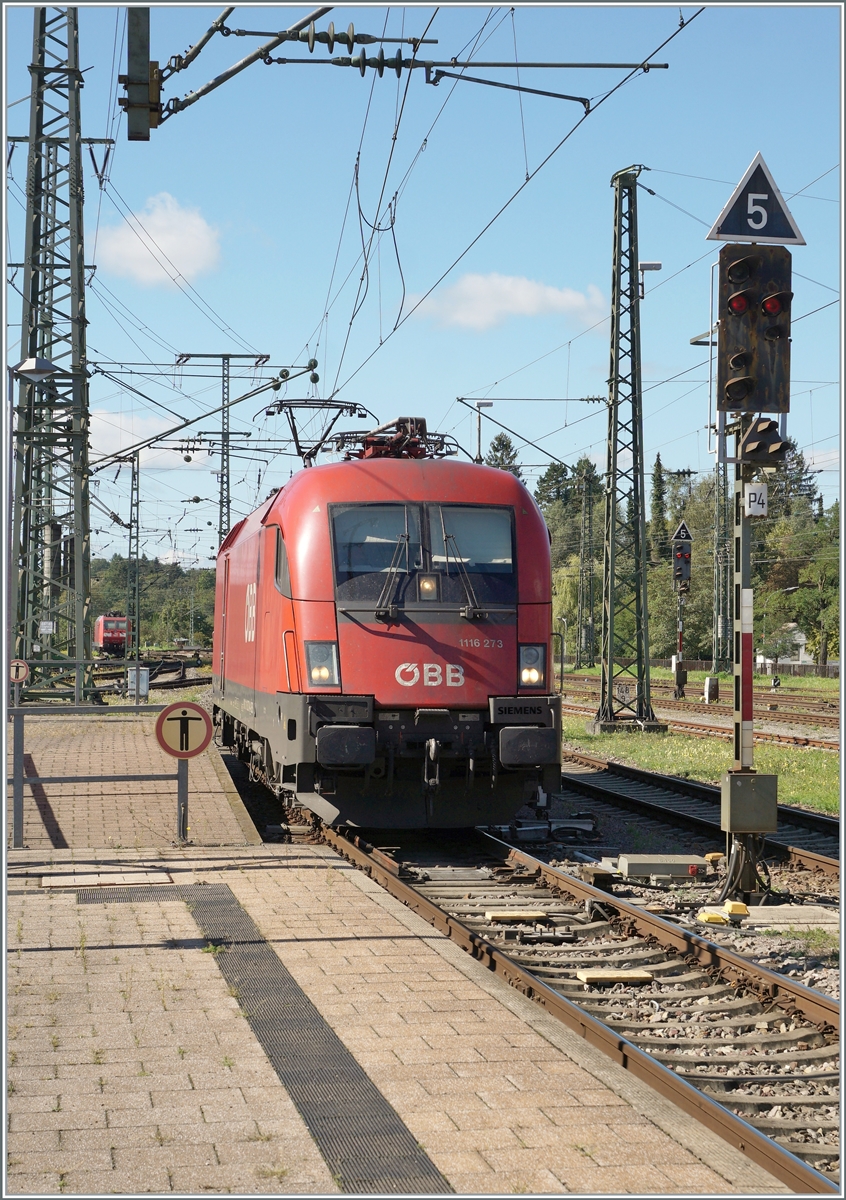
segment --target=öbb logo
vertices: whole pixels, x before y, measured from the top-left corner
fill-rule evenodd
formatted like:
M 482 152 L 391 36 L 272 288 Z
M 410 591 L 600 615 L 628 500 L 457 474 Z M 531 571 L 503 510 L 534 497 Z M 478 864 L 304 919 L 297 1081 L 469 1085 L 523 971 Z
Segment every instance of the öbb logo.
M 445 682 L 447 687 L 459 687 L 464 685 L 464 669 L 458 664 L 447 664 L 443 669 L 440 664 L 424 663 L 422 667 L 422 679 L 424 686 L 440 686 Z M 403 663 L 398 666 L 395 672 L 395 678 L 400 685 L 410 687 L 419 683 L 421 678 L 420 666 L 415 663 Z
M 255 641 L 256 621 L 256 602 L 257 584 L 254 582 L 247 585 L 245 601 L 245 625 L 244 629 L 246 642 L 250 642 Z

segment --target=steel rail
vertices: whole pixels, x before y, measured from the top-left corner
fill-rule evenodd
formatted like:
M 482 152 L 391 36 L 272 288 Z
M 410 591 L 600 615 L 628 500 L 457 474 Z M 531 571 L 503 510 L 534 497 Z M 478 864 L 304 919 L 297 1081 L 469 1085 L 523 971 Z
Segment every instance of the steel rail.
M 599 769 L 606 769 L 611 773 L 717 804 L 720 802 L 720 788 L 714 785 L 650 771 L 572 751 L 564 750 L 565 757 Z M 827 833 L 834 837 L 840 836 L 840 819 L 789 805 L 778 804 L 779 815 L 798 825 L 803 825 L 815 832 Z
M 840 752 L 840 743 L 824 740 L 755 730 L 753 736 L 756 741 L 804 746 L 835 752 Z M 734 734 L 729 726 L 708 725 L 700 722 L 687 722 L 667 718 L 666 723 L 675 730 L 684 732 L 696 737 L 719 737 L 725 740 L 730 740 Z M 562 711 L 577 715 L 593 716 L 596 709 L 582 706 L 562 704 Z M 658 703 L 657 710 L 662 707 Z
M 723 832 L 720 825 L 706 817 L 663 806 L 658 802 L 620 793 L 601 784 L 575 776 L 569 775 L 562 785 L 584 796 L 637 811 L 657 819 L 722 836 Z M 840 875 L 840 863 L 838 859 L 806 849 L 767 835 L 764 847 L 764 853 L 775 851 L 790 862 L 813 869 L 820 869 L 830 875 Z M 655 786 L 666 786 L 668 791 L 673 790 L 671 785 L 658 784 L 655 780 L 646 780 Z
M 574 1004 L 464 924 L 446 912 L 399 877 L 401 866 L 351 831 L 348 835 L 324 826 L 320 836 L 344 858 L 367 872 L 375 881 L 476 959 L 612 1059 L 707 1127 L 797 1193 L 839 1194 L 839 1188 L 788 1151 L 622 1036 Z M 803 1012 L 825 1028 L 837 1027 L 840 1006 L 834 1000 L 751 964 L 739 956 L 629 904 L 507 845 L 488 834 L 484 834 L 505 858 L 540 871 L 554 886 L 617 911 L 640 933 L 684 951 L 714 973 L 722 973 L 751 986 L 751 977 L 757 978 L 757 991 L 787 1008 Z
M 811 724 L 816 723 L 833 727 L 839 727 L 840 719 L 839 713 L 814 709 L 794 710 L 779 706 L 772 708 L 764 707 L 759 703 L 754 710 L 755 718 L 776 723 Z M 679 712 L 710 714 L 718 716 L 728 716 L 734 711 L 728 703 L 718 702 L 707 704 L 702 700 L 679 700 L 662 695 L 657 697 L 655 702 L 658 707 Z M 568 689 L 564 694 L 569 697 L 594 698 L 598 693 L 587 690 Z

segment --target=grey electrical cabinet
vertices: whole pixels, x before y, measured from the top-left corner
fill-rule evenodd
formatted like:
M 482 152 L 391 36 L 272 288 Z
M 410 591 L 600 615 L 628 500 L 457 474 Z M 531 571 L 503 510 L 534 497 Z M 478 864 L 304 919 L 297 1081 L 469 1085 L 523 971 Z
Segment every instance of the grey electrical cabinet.
M 777 829 L 777 775 L 736 772 L 723 775 L 721 790 L 721 828 L 728 833 L 774 833 Z

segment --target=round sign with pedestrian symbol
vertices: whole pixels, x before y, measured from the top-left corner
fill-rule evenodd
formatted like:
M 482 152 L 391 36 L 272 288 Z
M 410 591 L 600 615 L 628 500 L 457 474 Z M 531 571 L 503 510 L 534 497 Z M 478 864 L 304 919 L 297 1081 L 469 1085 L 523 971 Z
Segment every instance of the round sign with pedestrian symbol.
M 197 704 L 190 702 L 183 702 L 170 705 L 159 714 L 155 729 L 156 737 L 163 750 L 171 756 L 181 759 L 189 759 L 202 753 L 210 744 L 213 734 L 213 727 L 211 719 L 206 711 Z
M 12 660 L 10 663 L 10 681 L 14 684 L 22 684 L 28 680 L 30 673 L 30 669 L 27 663 L 22 660 Z

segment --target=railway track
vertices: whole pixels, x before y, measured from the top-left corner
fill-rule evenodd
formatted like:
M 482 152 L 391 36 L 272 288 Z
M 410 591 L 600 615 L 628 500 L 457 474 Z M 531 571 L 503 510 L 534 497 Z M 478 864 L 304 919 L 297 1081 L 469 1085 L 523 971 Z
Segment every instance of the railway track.
M 839 712 L 839 700 L 829 700 L 821 693 L 808 690 L 756 688 L 753 691 L 753 700 L 757 702 L 795 704 L 810 710 L 817 709 L 824 712 Z M 599 695 L 599 681 L 597 677 L 566 675 L 564 681 L 565 685 L 578 685 L 578 690 L 584 694 Z M 651 692 L 670 695 L 675 689 L 674 683 L 657 681 L 651 679 Z M 709 707 L 727 705 L 727 701 L 719 700 Z M 557 676 L 560 684 L 560 672 Z M 567 690 L 576 690 L 575 686 Z
M 479 830 L 469 838 L 390 834 L 403 845 L 378 850 L 353 830 L 322 829 L 320 837 L 412 909 L 549 1012 L 736 1147 L 798 1193 L 838 1193 L 839 1117 L 838 1002 L 751 962 L 732 951 L 569 874 Z M 603 983 L 592 973 L 599 969 L 612 972 Z
M 834 728 L 840 728 L 840 717 L 837 711 L 828 710 L 806 709 L 799 711 L 788 710 L 780 704 L 776 707 L 770 697 L 770 706 L 754 708 L 754 717 L 775 723 L 810 724 Z M 655 696 L 653 687 L 653 700 L 656 707 L 665 710 L 721 716 L 730 716 L 734 710 L 729 704 L 720 702 L 709 704 L 692 700 L 678 700 L 661 695 Z M 562 695 L 576 697 L 586 697 L 598 702 L 598 692 L 568 690 Z
M 563 769 L 561 799 L 580 802 L 586 797 L 644 814 L 656 820 L 710 833 L 718 846 L 726 838 L 720 827 L 720 789 L 711 785 L 665 776 L 607 761 L 565 749 L 564 756 L 577 769 Z M 840 823 L 838 819 L 791 806 L 778 805 L 778 834 L 766 838 L 764 854 L 777 856 L 798 865 L 830 875 L 840 875 Z
M 807 737 L 802 735 L 755 730 L 753 736 L 756 742 L 802 746 L 836 752 L 840 750 L 839 742 Z M 691 721 L 681 721 L 670 718 L 667 723 L 671 729 L 699 737 L 717 737 L 724 740 L 731 740 L 733 733 L 731 727 Z M 576 715 L 593 716 L 596 708 L 562 703 L 562 711 Z M 657 708 L 662 708 L 658 703 Z

